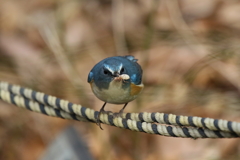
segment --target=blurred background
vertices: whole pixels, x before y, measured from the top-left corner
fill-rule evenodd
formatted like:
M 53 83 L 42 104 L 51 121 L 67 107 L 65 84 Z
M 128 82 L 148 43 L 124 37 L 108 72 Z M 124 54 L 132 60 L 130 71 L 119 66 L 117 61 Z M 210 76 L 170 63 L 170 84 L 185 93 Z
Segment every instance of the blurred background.
M 94 96 L 87 82 L 88 73 L 95 64 L 106 57 L 120 55 L 133 55 L 138 59 L 144 71 L 144 81 L 145 87 L 140 97 L 128 105 L 125 112 L 161 112 L 182 115 L 208 117 L 236 121 L 240 122 L 240 80 L 239 68 L 240 64 L 240 1 L 234 0 L 125 0 L 0 0 L 0 80 L 27 87 L 88 107 L 99 110 L 103 103 Z M 199 140 L 166 137 L 134 132 L 104 125 L 102 130 L 95 124 L 60 119 L 46 116 L 13 106 L 0 101 L 0 159 L 9 160 L 29 160 L 38 159 L 57 135 L 69 125 L 73 125 L 85 141 L 93 157 L 100 160 L 141 160 L 145 159 L 152 160 L 158 159 L 169 160 L 197 160 L 208 159 L 221 160 L 225 159 L 234 160 L 240 159 L 240 139 L 197 139 Z M 105 109 L 118 112 L 122 106 L 108 104 Z

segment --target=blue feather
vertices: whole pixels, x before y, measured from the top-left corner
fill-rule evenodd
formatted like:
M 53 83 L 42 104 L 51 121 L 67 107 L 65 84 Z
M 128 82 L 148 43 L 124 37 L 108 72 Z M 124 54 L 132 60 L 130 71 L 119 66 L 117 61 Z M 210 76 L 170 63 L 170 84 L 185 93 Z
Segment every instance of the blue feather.
M 90 72 L 88 76 L 88 80 L 87 80 L 89 84 L 93 79 L 93 74 L 94 76 L 93 72 Z

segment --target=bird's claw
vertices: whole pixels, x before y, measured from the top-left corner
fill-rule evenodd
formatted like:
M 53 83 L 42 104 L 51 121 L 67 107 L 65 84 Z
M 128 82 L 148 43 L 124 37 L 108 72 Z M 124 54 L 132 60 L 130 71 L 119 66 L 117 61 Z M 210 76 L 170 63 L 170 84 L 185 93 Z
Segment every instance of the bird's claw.
M 112 114 L 112 112 L 110 111 L 100 110 L 98 115 L 96 123 L 98 127 L 99 126 L 102 131 L 104 129 L 102 128 L 101 125 L 100 115 L 104 113 L 105 114 Z

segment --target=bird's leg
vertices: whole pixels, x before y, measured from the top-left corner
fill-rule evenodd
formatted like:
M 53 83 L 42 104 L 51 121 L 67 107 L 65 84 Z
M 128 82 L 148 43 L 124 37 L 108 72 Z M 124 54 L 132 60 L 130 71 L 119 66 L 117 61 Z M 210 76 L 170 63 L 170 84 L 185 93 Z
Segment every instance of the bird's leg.
M 114 114 L 114 116 L 120 116 L 120 118 L 122 114 L 128 103 L 125 103 L 125 104 L 121 110 L 117 113 Z
M 101 126 L 100 120 L 100 116 L 102 112 L 105 112 L 104 108 L 107 103 L 108 102 L 105 102 L 100 110 L 98 115 L 96 124 L 100 127 L 100 129 L 104 130 L 103 129 Z
M 122 114 L 124 109 L 125 109 L 128 103 L 125 103 L 125 104 L 121 110 L 120 109 L 119 114 Z

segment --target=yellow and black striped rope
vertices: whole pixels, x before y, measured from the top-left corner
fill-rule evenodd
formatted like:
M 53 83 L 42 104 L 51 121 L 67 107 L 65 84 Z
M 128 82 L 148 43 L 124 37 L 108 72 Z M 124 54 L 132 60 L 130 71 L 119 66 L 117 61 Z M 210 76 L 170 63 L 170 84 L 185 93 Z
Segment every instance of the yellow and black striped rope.
M 89 121 L 93 121 L 96 122 L 96 118 L 98 114 L 98 112 L 93 110 L 89 108 L 82 107 L 82 106 L 78 104 L 74 104 L 68 101 L 60 99 L 56 97 L 45 94 L 41 92 L 37 92 L 27 88 L 21 87 L 17 85 L 12 85 L 6 82 L 1 82 L 0 80 L 0 89 L 3 90 L 7 91 L 16 95 L 18 95 L 28 99 L 31 100 L 38 102 L 47 106 L 50 106 L 56 109 L 64 111 L 70 114 L 75 114 L 81 117 L 83 117 Z M 87 117 L 85 113 L 86 113 L 91 116 Z M 88 118 L 91 117 L 91 119 Z
M 126 113 L 124 118 L 116 117 L 111 114 L 101 114 L 100 119 L 104 124 L 108 124 L 114 126 L 142 132 L 174 137 L 205 138 L 224 138 L 239 137 L 239 123 L 220 120 L 218 121 L 224 121 L 224 123 L 219 123 L 219 128 L 215 127 L 214 130 L 204 128 L 194 127 L 199 124 L 195 120 L 194 125 L 192 128 L 187 116 L 179 116 L 179 123 L 176 119 L 176 115 L 169 115 L 161 113 Z M 11 85 L 5 82 L 0 82 L 0 98 L 2 100 L 30 110 L 52 116 L 68 119 L 83 121 L 95 122 L 98 114 L 98 112 L 64 100 L 38 92 L 15 85 Z M 190 127 L 183 127 L 184 123 L 190 126 Z M 235 129 L 229 130 L 229 125 Z M 205 120 L 201 122 L 207 123 L 208 121 Z M 158 123 L 167 123 L 165 124 L 155 124 Z M 228 125 L 220 125 L 225 123 Z M 223 130 L 224 131 L 218 130 L 218 128 Z M 196 117 L 198 119 L 202 117 Z M 205 124 L 207 127 L 209 125 Z M 180 126 L 173 126 L 178 125 Z
M 144 132 L 153 134 L 157 134 L 165 136 L 177 137 L 192 138 L 229 138 L 238 137 L 238 135 L 226 132 L 215 131 L 207 130 L 209 129 L 195 128 L 181 127 L 175 126 L 171 126 L 159 124 L 153 124 L 145 122 L 135 121 L 128 119 L 123 119 L 120 117 L 115 117 L 111 115 L 103 114 L 101 117 L 101 121 L 103 121 L 103 123 L 118 127 L 129 129 L 135 131 Z M 89 118 L 86 119 L 79 117 L 74 114 L 70 114 L 64 111 L 47 106 L 40 103 L 9 92 L 4 90 L 0 90 L 0 99 L 9 103 L 11 103 L 17 106 L 25 108 L 29 110 L 51 116 L 58 117 L 66 119 L 70 119 L 82 121 L 87 121 L 92 117 L 87 114 L 88 113 L 84 114 Z M 89 121 L 92 122 L 94 121 Z
M 240 134 L 240 123 L 236 122 L 219 119 L 205 118 L 201 117 L 176 115 L 172 114 L 160 113 L 150 113 L 145 112 L 141 113 L 124 113 L 123 118 L 139 121 L 151 123 L 158 122 L 156 123 L 165 124 L 179 126 L 189 126 L 193 127 L 206 128 L 212 130 L 220 131 L 231 132 L 238 134 Z
M 123 116 L 124 118 L 133 120 L 138 121 L 152 123 L 154 122 L 164 124 L 180 126 L 189 126 L 203 128 L 207 128 L 211 130 L 231 132 L 233 132 L 237 134 L 240 134 L 240 123 L 218 119 L 207 118 L 187 116 L 182 116 L 170 114 L 160 113 L 149 113 L 143 112 L 145 113 L 124 113 Z M 98 112 L 96 111 L 91 110 L 87 108 L 81 107 L 81 105 L 74 104 L 64 100 L 39 92 L 34 91 L 30 89 L 24 88 L 17 85 L 12 85 L 8 83 L 4 82 L 0 82 L 0 89 L 2 89 L 10 92 L 38 102 L 44 104 L 48 106 L 51 106 L 57 109 L 60 109 L 68 113 L 73 114 L 73 113 L 80 116 L 85 116 L 85 112 L 88 112 L 90 114 L 94 114 L 94 118 L 90 120 L 94 121 L 97 116 Z
M 81 121 L 89 121 L 82 117 L 75 114 L 70 114 L 64 111 L 57 109 L 53 108 L 50 106 L 45 105 L 32 100 L 30 100 L 21 96 L 17 95 L 14 94 L 7 91 L 3 90 L 0 89 L 0 99 L 11 104 L 13 104 L 19 107 L 21 107 L 35 112 L 44 114 L 50 116 L 57 117 L 65 119 L 71 119 Z

